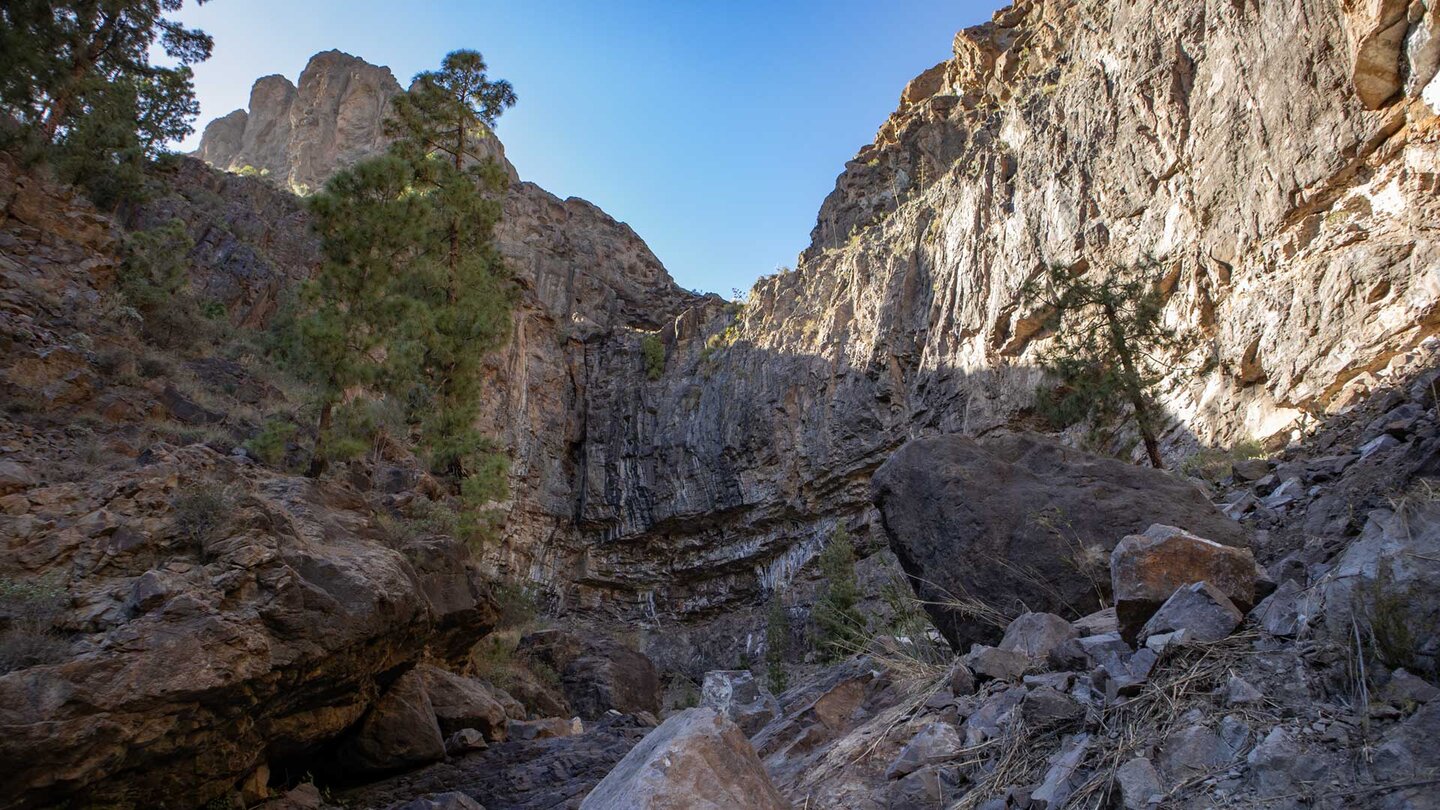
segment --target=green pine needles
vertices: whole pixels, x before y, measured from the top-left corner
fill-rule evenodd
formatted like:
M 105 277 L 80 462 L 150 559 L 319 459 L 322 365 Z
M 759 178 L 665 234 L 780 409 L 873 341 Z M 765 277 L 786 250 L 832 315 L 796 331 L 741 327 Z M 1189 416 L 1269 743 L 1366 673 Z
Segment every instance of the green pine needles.
M 433 471 L 452 480 L 473 521 L 469 533 L 486 535 L 495 525 L 494 515 L 482 515 L 486 505 L 505 498 L 508 465 L 493 441 L 476 429 L 487 356 L 508 341 L 514 286 L 492 238 L 508 177 L 482 147 L 500 112 L 515 102 L 508 83 L 487 79 L 483 59 L 471 50 L 447 55 L 440 71 L 420 74 L 411 91 L 398 97 L 386 130 L 395 140 L 388 154 L 359 163 L 335 175 L 309 203 L 325 261 L 303 294 L 294 353 L 297 370 L 321 390 L 317 438 L 310 474 L 319 475 L 337 454 L 334 419 L 337 406 L 357 389 L 403 402 Z
M 821 651 L 829 660 L 839 660 L 857 652 L 864 646 L 867 624 L 857 605 L 861 596 L 857 578 L 855 549 L 850 536 L 843 526 L 838 526 L 817 560 L 824 584 L 820 597 L 814 608 L 814 615 L 819 634 Z
M 1156 356 L 1178 345 L 1175 335 L 1161 320 L 1165 298 L 1152 264 L 1130 268 L 1114 267 L 1107 274 L 1078 274 L 1056 266 L 1022 288 L 1022 299 L 1049 312 L 1043 328 L 1053 333 L 1053 343 L 1041 357 L 1042 365 L 1060 382 L 1056 388 L 1041 390 L 1038 400 L 1039 411 L 1056 424 L 1070 425 L 1088 418 L 1099 424 L 1118 424 L 1128 409 L 1143 442 L 1149 462 L 1157 469 L 1165 467 L 1159 451 L 1158 435 L 1163 423 L 1156 395 L 1166 367 Z
M 767 604 L 766 613 L 766 645 L 765 656 L 767 685 L 772 692 L 777 695 L 788 689 L 788 674 L 785 668 L 785 663 L 790 651 L 790 626 L 788 613 L 783 603 L 779 590 L 773 592 Z
M 204 31 L 187 29 L 167 16 L 182 9 L 183 0 L 8 0 L 0 6 L 0 114 L 19 123 L 18 139 L 28 154 L 51 162 L 62 180 L 81 185 L 99 206 L 112 209 L 143 194 L 145 162 L 157 156 L 165 143 L 190 135 L 199 107 L 194 95 L 191 65 L 208 59 L 214 42 Z M 174 67 L 153 64 L 150 57 L 161 51 Z

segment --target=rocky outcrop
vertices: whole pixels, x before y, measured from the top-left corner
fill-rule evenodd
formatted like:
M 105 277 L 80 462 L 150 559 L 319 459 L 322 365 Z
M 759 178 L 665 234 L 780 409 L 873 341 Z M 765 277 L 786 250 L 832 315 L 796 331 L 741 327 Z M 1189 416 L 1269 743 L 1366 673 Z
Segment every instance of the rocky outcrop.
M 254 82 L 247 110 L 237 110 L 206 125 L 196 157 L 222 170 L 258 175 L 281 187 L 302 194 L 319 189 L 333 172 L 383 150 L 388 143 L 382 128 L 392 98 L 403 90 L 390 70 L 334 49 L 314 55 L 299 76 L 298 86 L 282 75 L 270 75 Z M 487 139 L 495 158 L 514 176 L 498 140 Z
M 665 620 L 705 618 L 787 581 L 813 557 L 839 521 L 875 548 L 867 478 L 895 449 L 914 436 L 984 432 L 1024 415 L 1039 377 L 1034 359 L 1046 341 L 1016 292 L 1037 271 L 1055 263 L 1094 273 L 1153 257 L 1168 298 L 1165 319 L 1186 337 L 1164 391 L 1169 456 L 1247 438 L 1285 444 L 1306 415 L 1342 410 L 1375 385 L 1388 364 L 1437 329 L 1440 292 L 1429 280 L 1440 253 L 1428 222 L 1437 216 L 1435 110 L 1418 87 L 1371 111 L 1356 93 L 1346 17 L 1328 0 L 1279 5 L 1181 3 L 1022 2 L 956 37 L 955 56 L 909 89 L 901 108 L 847 169 L 821 211 L 812 245 L 795 270 L 759 281 L 743 308 L 703 304 L 660 325 L 665 371 L 656 381 L 645 377 L 640 332 L 621 331 L 597 339 L 573 374 L 585 389 L 566 423 L 571 440 L 548 476 L 518 485 L 514 526 L 499 564 L 553 582 L 571 607 Z M 1435 13 L 1426 9 L 1406 30 L 1425 30 Z
M 580 805 L 582 810 L 714 810 L 743 807 L 758 810 L 787 810 L 792 806 L 782 798 L 769 779 L 757 755 L 738 727 L 722 714 L 711 708 L 697 708 L 676 714 L 648 735 L 599 783 Z
M 1120 9 L 1097 0 L 1025 0 L 955 37 L 953 56 L 907 86 L 898 109 L 838 179 L 797 269 L 758 282 L 744 307 L 683 294 L 631 231 L 580 200 L 562 201 L 522 183 L 510 192 L 499 239 L 525 290 L 512 341 L 494 362 L 484 427 L 502 438 L 514 458 L 506 537 L 486 553 L 488 566 L 546 585 L 560 607 L 659 623 L 713 618 L 792 579 L 843 521 L 869 550 L 878 547 L 868 476 L 910 438 L 951 433 L 975 435 L 1024 417 L 1040 375 L 1034 361 L 1047 341 L 1016 291 L 1050 264 L 1092 273 L 1153 258 L 1166 299 L 1165 320 L 1185 337 L 1164 392 L 1169 456 L 1248 437 L 1283 445 L 1316 416 L 1342 411 L 1381 382 L 1392 364 L 1440 325 L 1440 291 L 1430 278 L 1440 253 L 1430 222 L 1437 220 L 1438 90 L 1431 74 L 1436 9 L 1411 2 L 1401 24 L 1381 1 L 1341 7 L 1329 0 L 1277 4 L 1135 3 Z M 652 380 L 641 355 L 646 345 L 663 349 L 662 373 Z M 233 120 L 215 130 L 216 143 L 232 140 Z M 1123 430 L 1111 451 L 1130 452 Z
M 384 686 L 388 673 L 448 644 L 439 631 L 474 640 L 494 625 L 496 607 L 466 567 L 460 548 L 438 549 L 450 562 L 423 573 L 375 537 L 368 511 L 354 494 L 263 471 L 198 446 L 182 449 L 152 447 L 143 466 L 79 483 L 49 483 L 12 496 L 0 525 L 9 550 L 0 563 L 6 581 L 61 581 L 67 604 L 54 620 L 67 647 L 47 663 L 0 675 L 0 756 L 11 764 L 1 778 L 8 806 L 35 806 L 82 794 L 89 801 L 149 805 L 182 799 L 197 805 L 230 791 L 256 768 L 304 761 L 363 719 L 374 700 L 386 693 L 366 726 L 373 727 L 411 704 Z M 378 767 L 394 767 L 396 753 L 385 747 Z
M 1098 609 L 1109 593 L 1108 554 L 1127 536 L 1165 519 L 1229 545 L 1245 545 L 1245 531 L 1215 508 L 1196 487 L 1158 471 L 1080 452 L 1039 437 L 1021 434 L 974 440 L 958 436 L 917 440 L 904 446 L 875 473 L 871 486 L 892 547 L 939 630 L 958 650 L 975 641 L 997 640 L 1005 621 L 1029 610 L 1081 615 Z
M 613 710 L 627 715 L 642 712 L 658 714 L 660 710 L 660 679 L 652 662 L 643 654 L 609 638 L 581 635 L 561 630 L 542 630 L 523 637 L 516 649 L 517 655 L 542 664 L 557 675 L 569 707 L 583 719 L 594 720 Z
M 403 727 L 434 727 L 434 716 L 396 710 L 421 703 L 405 673 L 423 658 L 457 664 L 497 620 L 498 607 L 461 543 L 435 535 L 395 537 L 384 528 L 388 504 L 338 481 L 317 482 L 258 465 L 233 446 L 251 408 L 283 406 L 280 394 L 257 378 L 255 366 L 218 358 L 179 359 L 140 344 L 114 289 L 119 239 L 111 220 L 0 156 L 0 397 L 0 444 L 6 461 L 0 493 L 0 664 L 0 807 L 198 805 L 236 793 L 263 798 L 270 776 L 325 767 L 337 745 L 375 729 L 388 740 L 394 717 L 422 718 Z M 194 426 L 166 419 L 166 410 L 190 410 L 220 417 Z

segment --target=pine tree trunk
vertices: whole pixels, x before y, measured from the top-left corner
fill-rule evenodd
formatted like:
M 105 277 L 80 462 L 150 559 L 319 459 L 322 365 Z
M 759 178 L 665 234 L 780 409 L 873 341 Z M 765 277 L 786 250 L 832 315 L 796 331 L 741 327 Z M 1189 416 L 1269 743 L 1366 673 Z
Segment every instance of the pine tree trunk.
M 1102 305 L 1108 323 L 1111 346 L 1119 361 L 1124 375 L 1125 392 L 1134 412 L 1134 416 L 1149 460 L 1155 469 L 1164 469 L 1164 464 L 1159 451 L 1158 442 L 1152 428 L 1149 416 L 1149 408 L 1143 392 L 1138 387 L 1139 374 L 1129 348 L 1124 339 L 1118 315 L 1112 303 L 1106 301 Z
M 325 437 L 332 423 L 333 402 L 328 399 L 322 407 L 317 430 L 317 435 L 309 468 L 307 472 L 308 477 L 316 478 L 323 474 L 327 466 L 324 456 L 324 447 Z

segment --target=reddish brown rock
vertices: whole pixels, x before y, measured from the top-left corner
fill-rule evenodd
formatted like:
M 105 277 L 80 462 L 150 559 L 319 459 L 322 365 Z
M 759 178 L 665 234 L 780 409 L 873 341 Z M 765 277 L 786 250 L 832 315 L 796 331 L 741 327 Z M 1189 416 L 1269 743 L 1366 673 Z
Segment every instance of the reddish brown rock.
M 1111 554 L 1111 581 L 1121 635 L 1133 643 L 1140 629 L 1156 610 L 1180 588 L 1198 582 L 1208 582 L 1243 611 L 1254 605 L 1255 599 L 1256 565 L 1249 549 L 1221 545 L 1173 527 L 1155 524 L 1141 534 L 1124 537 Z

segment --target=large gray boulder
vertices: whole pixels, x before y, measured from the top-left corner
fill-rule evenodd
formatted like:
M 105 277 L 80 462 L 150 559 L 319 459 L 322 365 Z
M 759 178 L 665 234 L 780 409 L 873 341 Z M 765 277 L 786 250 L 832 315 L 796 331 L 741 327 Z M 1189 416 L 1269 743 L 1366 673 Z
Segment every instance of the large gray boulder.
M 1412 497 L 1398 503 L 1398 510 L 1373 510 L 1359 538 L 1347 547 L 1330 577 L 1321 586 L 1326 629 L 1331 636 L 1343 642 L 1354 636 L 1353 622 L 1360 622 L 1361 630 L 1373 633 L 1379 650 L 1391 665 L 1432 669 L 1440 659 L 1440 593 L 1433 584 L 1440 580 L 1440 501 Z
M 973 641 L 993 642 L 1000 637 L 1000 628 L 945 603 L 972 600 L 1011 616 L 1034 610 L 1075 616 L 1095 610 L 1109 585 L 1107 555 L 1123 537 L 1141 532 L 1154 523 L 1177 526 L 1226 546 L 1247 546 L 1246 532 L 1212 505 L 1197 488 L 1162 472 L 1096 456 L 1027 433 L 980 440 L 951 436 L 914 440 L 897 450 L 874 475 L 870 487 L 892 547 L 939 630 L 959 650 Z
M 757 754 L 739 727 L 719 712 L 710 708 L 696 708 L 674 715 L 649 734 L 621 760 L 584 800 L 580 810 L 787 810 L 791 807 L 771 782 Z

